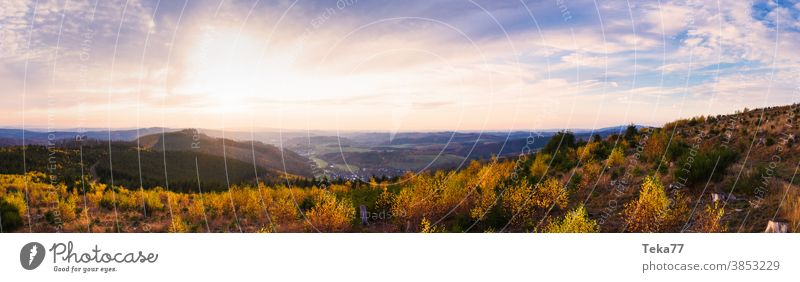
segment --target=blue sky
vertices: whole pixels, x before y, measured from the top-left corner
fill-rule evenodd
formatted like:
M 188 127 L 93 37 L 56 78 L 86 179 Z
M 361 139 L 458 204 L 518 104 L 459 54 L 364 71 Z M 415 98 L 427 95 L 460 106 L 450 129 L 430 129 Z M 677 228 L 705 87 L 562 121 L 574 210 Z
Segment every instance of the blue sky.
M 658 125 L 674 119 L 698 115 L 730 113 L 738 109 L 795 103 L 800 99 L 800 5 L 795 1 L 393 1 L 179 1 L 168 0 L 60 1 L 10 1 L 0 9 L 0 82 L 5 102 L 0 107 L 0 125 L 18 127 L 115 127 L 156 126 L 222 128 L 268 128 L 370 130 L 516 130 L 546 128 L 592 128 L 631 123 Z

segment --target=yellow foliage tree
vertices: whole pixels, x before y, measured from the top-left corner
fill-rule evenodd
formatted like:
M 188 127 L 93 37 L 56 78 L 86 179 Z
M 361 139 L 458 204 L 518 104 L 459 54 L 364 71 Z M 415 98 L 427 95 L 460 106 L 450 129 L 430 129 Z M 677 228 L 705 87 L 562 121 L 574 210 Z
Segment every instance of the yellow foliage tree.
M 188 209 L 189 219 L 193 222 L 198 222 L 205 221 L 206 217 L 204 204 L 203 197 L 199 195 L 195 195 L 192 200 L 190 205 Z
M 157 187 L 156 189 L 152 190 L 145 190 L 141 192 L 145 206 L 148 211 L 160 211 L 164 209 L 164 205 L 161 199 L 161 192 L 162 192 L 161 188 Z
M 662 232 L 669 225 L 670 207 L 670 202 L 663 186 L 656 176 L 647 176 L 644 181 L 638 199 L 630 203 L 626 204 L 623 214 L 627 225 L 627 229 L 633 232 L 641 232 L 645 233 L 654 232 Z
M 530 168 L 530 172 L 534 179 L 540 179 L 545 176 L 547 172 L 552 158 L 550 154 L 540 153 L 542 154 L 537 154 L 535 159 L 532 164 Z
M 73 221 L 77 218 L 76 209 L 76 198 L 71 196 L 66 198 L 59 201 L 57 206 L 62 223 L 68 223 Z
M 514 170 L 514 162 L 493 163 L 476 169 L 475 167 L 480 165 L 475 161 L 469 166 L 471 170 L 477 170 L 477 174 L 473 174 L 469 172 L 464 172 L 464 176 L 470 179 L 477 179 L 474 184 L 471 183 L 466 185 L 475 186 L 474 192 L 471 198 L 473 206 L 470 210 L 470 216 L 476 220 L 487 214 L 497 200 L 497 190 L 504 181 L 511 177 Z
M 602 168 L 600 164 L 595 161 L 589 161 L 584 164 L 582 171 L 583 171 L 583 177 L 581 178 L 580 189 L 594 185 L 600 175 Z
M 653 162 L 660 161 L 666 152 L 666 148 L 668 140 L 668 136 L 664 130 L 660 130 L 653 133 L 648 139 L 643 149 L 643 157 L 648 161 Z
M 9 193 L 5 195 L 5 201 L 16 209 L 20 215 L 26 215 L 28 211 L 27 210 L 27 205 L 24 197 L 22 193 L 20 192 L 12 192 L 14 193 Z
M 432 226 L 431 222 L 426 218 L 423 218 L 420 224 L 420 228 L 419 228 L 421 233 L 440 233 L 444 231 L 440 228 L 435 226 Z
M 289 188 L 281 187 L 274 190 L 265 189 L 263 193 L 268 210 L 269 213 L 272 220 L 279 223 L 294 220 L 299 217 L 299 213 L 297 205 L 295 201 L 301 202 L 299 193 L 295 193 Z
M 381 188 L 383 190 L 376 200 L 375 204 L 375 208 L 377 212 L 390 212 L 394 201 L 394 196 L 385 186 Z
M 625 158 L 624 153 L 621 147 L 615 147 L 610 154 L 607 160 L 607 164 L 609 167 L 618 166 L 624 165 L 625 161 Z
M 543 182 L 537 184 L 534 194 L 534 205 L 538 207 L 547 209 L 553 206 L 556 206 L 560 208 L 566 207 L 568 197 L 568 193 L 565 186 L 563 185 L 557 180 L 553 178 L 549 178 Z
M 725 213 L 723 208 L 719 207 L 717 203 L 714 203 L 714 205 L 707 204 L 704 212 L 699 214 L 695 222 L 693 227 L 695 232 L 708 233 L 713 233 L 724 232 L 728 229 L 720 222 Z
M 550 223 L 545 230 L 549 233 L 591 233 L 598 232 L 599 228 L 597 222 L 589 218 L 584 206 L 582 204 L 574 210 L 567 213 L 562 220 Z
M 309 224 L 318 230 L 324 232 L 338 232 L 346 230 L 350 225 L 351 221 L 355 218 L 355 209 L 349 199 L 337 199 L 333 193 L 327 192 L 323 192 L 316 197 L 315 205 L 306 215 Z
M 420 222 L 423 217 L 433 218 L 438 216 L 437 203 L 440 194 L 437 188 L 437 184 L 430 175 L 422 174 L 415 178 L 409 186 L 404 189 L 394 198 L 394 202 L 392 208 L 392 213 L 396 218 L 400 224 L 404 224 L 406 229 L 410 229 L 415 227 L 416 222 Z
M 600 143 L 598 142 L 590 142 L 585 145 L 578 148 L 577 153 L 578 156 L 580 161 L 585 162 L 586 162 L 592 159 L 595 152 L 599 149 Z
M 531 198 L 534 194 L 533 188 L 528 183 L 520 185 L 516 185 L 506 188 L 502 195 L 502 206 L 505 211 L 513 216 L 510 221 L 510 225 L 517 227 L 523 227 L 532 222 L 536 209 L 535 200 Z
M 171 233 L 184 233 L 188 231 L 188 228 L 185 223 L 181 218 L 179 215 L 172 216 L 172 220 L 168 231 Z

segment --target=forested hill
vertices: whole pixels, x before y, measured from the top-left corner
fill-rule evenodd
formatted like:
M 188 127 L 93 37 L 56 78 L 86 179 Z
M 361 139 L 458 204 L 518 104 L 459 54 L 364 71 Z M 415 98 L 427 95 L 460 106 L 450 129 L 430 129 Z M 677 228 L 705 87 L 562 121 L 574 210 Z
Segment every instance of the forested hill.
M 194 129 L 186 129 L 180 131 L 147 135 L 139 138 L 138 142 L 142 148 L 157 151 L 188 151 L 223 157 L 249 163 L 254 163 L 261 167 L 277 171 L 284 171 L 290 174 L 306 177 L 312 177 L 310 162 L 307 158 L 301 156 L 292 151 L 256 141 L 236 141 L 228 139 L 216 138 L 201 133 Z

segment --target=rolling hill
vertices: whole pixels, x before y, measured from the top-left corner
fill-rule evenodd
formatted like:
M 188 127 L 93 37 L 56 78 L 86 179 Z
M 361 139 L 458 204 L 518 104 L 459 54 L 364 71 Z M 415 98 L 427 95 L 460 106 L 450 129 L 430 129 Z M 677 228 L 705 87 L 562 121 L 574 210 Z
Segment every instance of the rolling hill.
M 164 150 L 170 152 L 175 151 L 194 152 L 223 157 L 248 163 L 254 163 L 258 166 L 276 171 L 284 171 L 290 174 L 307 177 L 313 176 L 309 164 L 309 160 L 289 150 L 279 148 L 273 145 L 266 144 L 256 141 L 244 142 L 211 137 L 194 129 L 184 129 L 184 130 L 162 134 L 152 134 L 138 138 L 138 144 L 144 149 L 158 151 Z

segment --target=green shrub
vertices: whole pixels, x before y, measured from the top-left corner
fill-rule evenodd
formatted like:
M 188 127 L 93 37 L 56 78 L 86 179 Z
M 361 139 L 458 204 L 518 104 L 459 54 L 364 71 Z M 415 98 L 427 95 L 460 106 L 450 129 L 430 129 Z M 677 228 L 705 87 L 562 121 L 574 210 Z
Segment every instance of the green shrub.
M 719 147 L 709 151 L 701 151 L 694 156 L 688 155 L 681 160 L 675 174 L 675 179 L 685 179 L 687 185 L 700 184 L 704 184 L 707 180 L 717 181 L 721 180 L 725 173 L 726 169 L 738 159 L 738 154 L 731 149 Z
M 15 230 L 24 224 L 19 209 L 13 205 L 8 203 L 3 199 L 0 198 L 0 221 L 2 224 L 2 232 L 10 232 Z

